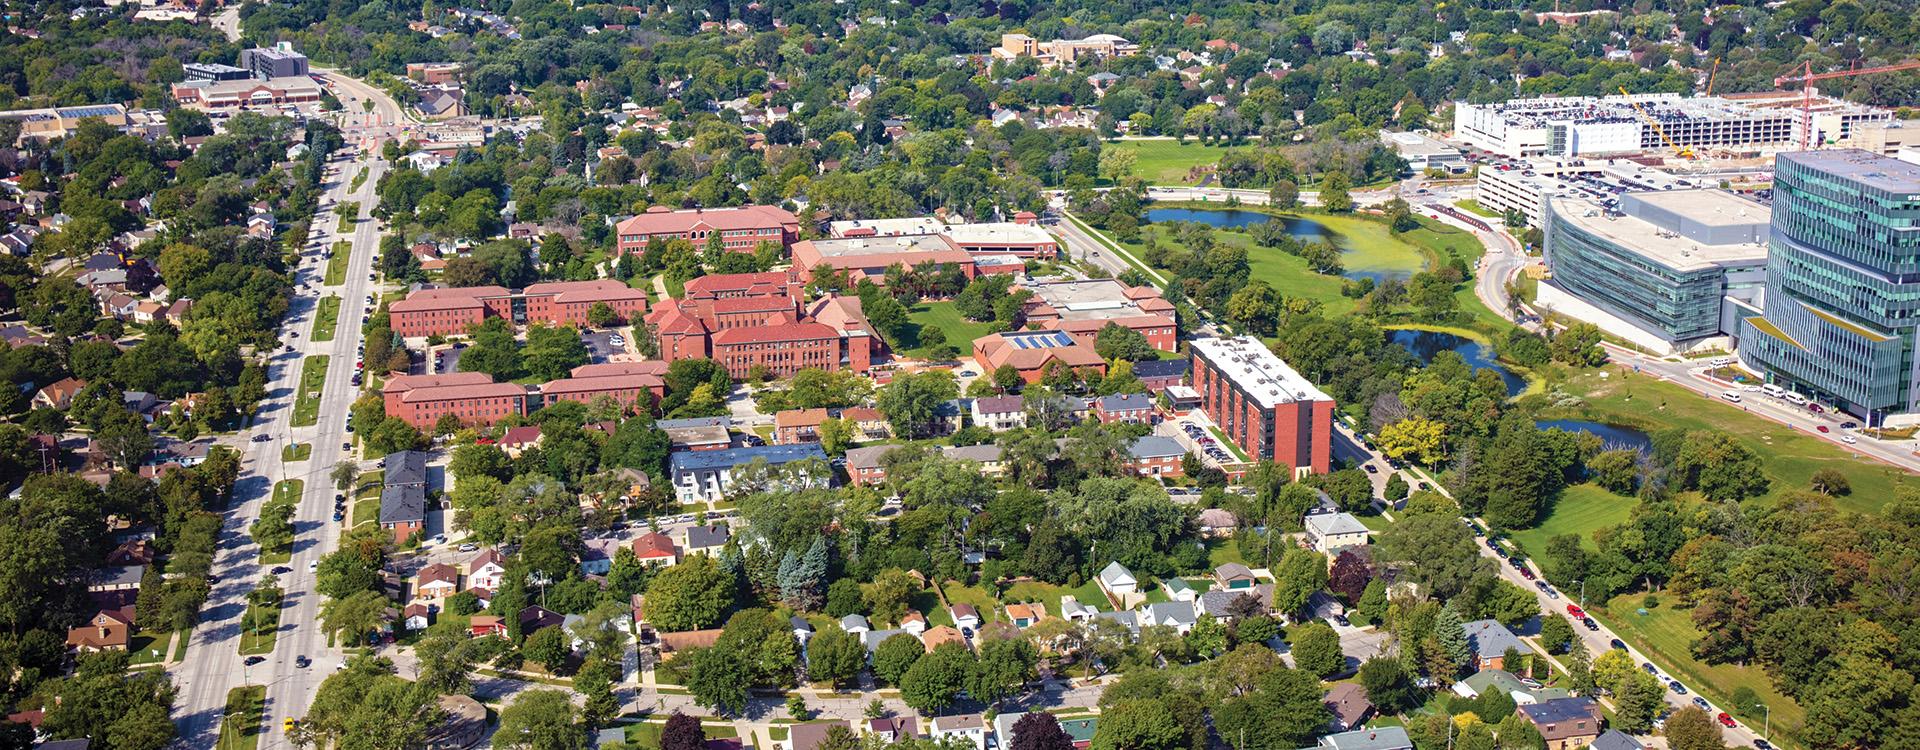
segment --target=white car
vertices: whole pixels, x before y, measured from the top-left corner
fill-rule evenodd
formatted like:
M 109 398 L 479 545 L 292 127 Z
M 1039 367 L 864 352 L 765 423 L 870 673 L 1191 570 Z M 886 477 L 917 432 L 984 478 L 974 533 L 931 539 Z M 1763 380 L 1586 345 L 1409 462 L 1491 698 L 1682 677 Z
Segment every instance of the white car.
M 1851 434 L 1846 434 L 1841 437 L 1842 442 L 1850 445 L 1859 443 L 1857 437 Z
M 318 560 L 314 560 L 309 562 L 309 572 L 316 572 L 318 565 Z

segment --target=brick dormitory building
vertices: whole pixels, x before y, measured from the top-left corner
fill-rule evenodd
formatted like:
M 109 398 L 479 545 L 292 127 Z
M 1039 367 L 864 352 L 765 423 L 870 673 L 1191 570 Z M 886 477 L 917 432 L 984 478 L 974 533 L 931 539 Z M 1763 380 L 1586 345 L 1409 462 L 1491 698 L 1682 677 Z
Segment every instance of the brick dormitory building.
M 435 375 L 394 375 L 383 384 L 382 395 L 386 414 L 422 430 L 434 427 L 443 416 L 450 414 L 468 426 L 489 426 L 509 416 L 524 415 L 561 400 L 590 403 L 605 396 L 637 411 L 649 410 L 664 393 L 667 362 L 651 360 L 583 365 L 572 370 L 569 377 L 534 386 L 495 382 L 487 374 L 466 372 Z
M 497 286 L 435 288 L 416 290 L 405 299 L 389 305 L 390 327 L 401 336 L 412 337 L 461 334 L 489 318 L 501 318 L 515 324 L 543 323 L 548 325 L 586 327 L 590 311 L 596 304 L 605 303 L 623 320 L 636 321 L 647 311 L 647 293 L 610 279 L 588 281 L 543 282 L 516 291 Z
M 1190 342 L 1192 357 L 1192 386 L 1201 396 L 1201 409 L 1221 428 L 1225 435 L 1256 461 L 1268 460 L 1288 466 L 1297 474 L 1328 472 L 1329 464 L 1333 400 L 1283 361 L 1255 337 L 1197 339 Z
M 808 302 L 800 277 L 779 273 L 711 275 L 690 281 L 682 299 L 662 302 L 645 319 L 662 360 L 709 358 L 721 363 L 734 378 L 745 378 L 758 364 L 777 377 L 786 377 L 801 369 L 848 370 L 863 374 L 885 357 L 885 346 L 873 332 L 857 298 L 828 294 Z
M 762 242 L 771 242 L 785 248 L 799 237 L 799 220 L 793 213 L 773 206 L 752 205 L 732 208 L 702 208 L 675 210 L 662 206 L 656 206 L 617 224 L 617 249 L 620 254 L 644 252 L 651 239 L 685 239 L 703 249 L 711 234 L 718 233 L 726 249 L 736 252 L 754 252 Z

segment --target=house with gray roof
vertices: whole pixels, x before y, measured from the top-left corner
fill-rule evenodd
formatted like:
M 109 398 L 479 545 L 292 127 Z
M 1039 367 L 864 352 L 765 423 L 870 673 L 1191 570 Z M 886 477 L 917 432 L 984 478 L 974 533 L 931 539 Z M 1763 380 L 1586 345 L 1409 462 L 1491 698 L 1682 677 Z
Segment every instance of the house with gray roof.
M 1243 597 L 1247 597 L 1258 603 L 1262 612 L 1271 607 L 1273 588 L 1271 584 L 1263 584 L 1251 589 L 1213 589 L 1200 594 L 1197 600 L 1197 609 L 1217 619 L 1226 619 L 1236 616 L 1232 613 L 1241 606 L 1236 603 Z
M 1183 635 L 1190 631 L 1197 621 L 1195 604 L 1182 602 L 1162 602 L 1150 604 L 1138 611 L 1140 622 L 1143 627 L 1162 626 L 1170 626 Z
M 868 620 L 861 614 L 847 614 L 839 620 L 840 627 L 846 632 L 857 635 L 871 631 L 871 626 Z
M 1593 740 L 1588 746 L 1588 750 L 1644 750 L 1645 746 L 1633 737 L 1615 729 L 1609 729 Z
M 1113 561 L 1100 572 L 1098 576 L 1100 587 L 1116 596 L 1123 596 L 1137 593 L 1139 581 L 1136 576 L 1127 568 L 1117 561 Z
M 1026 413 L 1024 407 L 1024 399 L 1018 395 L 977 398 L 971 405 L 971 415 L 975 426 L 984 427 L 995 432 L 1024 428 L 1026 424 Z
M 1414 750 L 1414 745 L 1404 729 L 1396 726 L 1388 726 L 1369 729 L 1363 729 L 1327 735 L 1320 738 L 1318 746 L 1321 750 Z
M 1510 630 L 1496 620 L 1485 619 L 1466 623 L 1464 627 L 1469 644 L 1476 656 L 1478 669 L 1505 669 L 1504 656 L 1508 650 L 1515 650 L 1523 654 L 1528 652 L 1528 646 Z
M 1368 543 L 1368 529 L 1349 513 L 1336 513 L 1309 515 L 1303 519 L 1308 541 L 1312 548 L 1331 555 L 1349 547 L 1362 546 Z

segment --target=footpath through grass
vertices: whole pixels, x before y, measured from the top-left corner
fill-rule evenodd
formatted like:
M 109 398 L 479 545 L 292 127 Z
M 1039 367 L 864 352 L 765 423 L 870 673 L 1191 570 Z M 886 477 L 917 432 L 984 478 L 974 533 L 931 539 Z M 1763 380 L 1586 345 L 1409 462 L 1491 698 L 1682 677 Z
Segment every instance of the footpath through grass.
M 328 286 L 336 286 L 344 283 L 346 273 L 349 265 L 352 248 L 351 242 L 345 241 L 336 241 L 333 245 L 333 254 L 328 263 L 324 278 L 324 284 Z
M 247 685 L 229 690 L 218 739 L 215 746 L 216 750 L 253 750 L 258 747 L 261 735 L 266 732 L 262 724 L 265 706 L 266 687 L 261 685 Z
M 1561 385 L 1562 389 L 1585 400 L 1579 407 L 1550 410 L 1543 417 L 1575 417 L 1652 432 L 1668 428 L 1713 429 L 1727 433 L 1764 459 L 1760 467 L 1771 483 L 1769 498 L 1807 488 L 1814 472 L 1832 467 L 1847 476 L 1852 492 L 1834 499 L 1838 507 L 1857 512 L 1875 512 L 1893 498 L 1895 487 L 1920 483 L 1920 478 L 1890 466 L 1858 456 L 1828 438 L 1783 425 L 1675 384 L 1631 372 L 1625 367 L 1609 366 L 1603 370 L 1581 373 Z
M 321 299 L 317 308 L 315 321 L 311 337 L 313 341 L 322 342 L 333 340 L 335 336 L 339 312 L 342 302 L 341 297 L 334 295 L 330 295 Z
M 311 426 L 317 423 L 317 415 L 320 403 L 320 396 L 326 377 L 330 357 L 326 355 L 317 355 L 308 358 L 304 361 L 299 391 L 296 395 L 291 422 L 292 426 L 299 427 Z

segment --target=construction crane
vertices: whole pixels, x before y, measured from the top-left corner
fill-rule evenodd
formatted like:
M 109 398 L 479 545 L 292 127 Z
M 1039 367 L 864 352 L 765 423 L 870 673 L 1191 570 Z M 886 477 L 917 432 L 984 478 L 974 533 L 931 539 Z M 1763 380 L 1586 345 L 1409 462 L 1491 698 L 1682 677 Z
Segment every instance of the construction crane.
M 1637 113 L 1651 125 L 1668 147 L 1673 148 L 1679 157 L 1690 160 L 1696 158 L 1695 152 L 1689 147 L 1685 147 L 1676 143 L 1665 133 L 1658 120 L 1641 107 L 1639 103 L 1631 98 L 1631 94 L 1623 86 L 1619 88 L 1621 94 L 1626 97 L 1628 102 Z
M 1810 61 L 1803 63 L 1803 74 L 1798 76 L 1782 76 L 1774 78 L 1774 86 L 1779 87 L 1790 82 L 1800 82 L 1803 90 L 1802 115 L 1802 150 L 1812 150 L 1812 129 L 1811 109 L 1813 88 L 1811 84 L 1815 81 L 1879 73 L 1916 69 L 1920 69 L 1920 60 L 1911 60 L 1895 64 L 1826 72 L 1816 74 L 1812 72 Z
M 1713 92 L 1715 82 L 1717 75 L 1717 68 L 1720 62 L 1720 58 L 1716 57 L 1713 61 L 1710 71 L 1709 79 L 1708 79 L 1704 96 L 1711 97 Z

